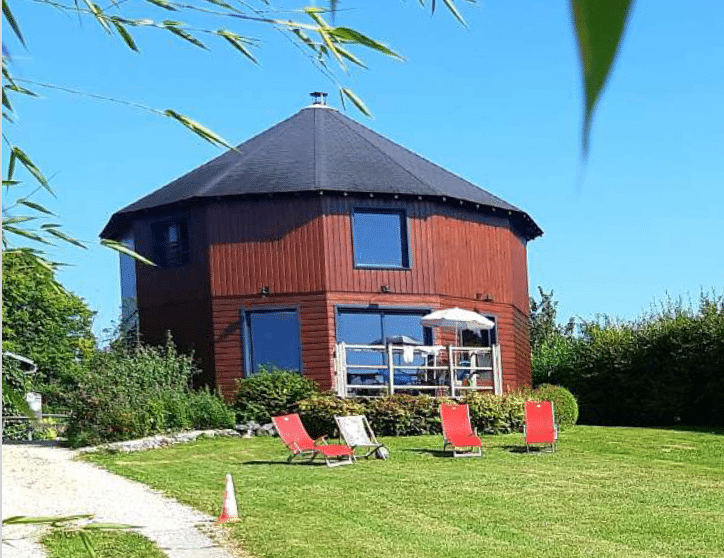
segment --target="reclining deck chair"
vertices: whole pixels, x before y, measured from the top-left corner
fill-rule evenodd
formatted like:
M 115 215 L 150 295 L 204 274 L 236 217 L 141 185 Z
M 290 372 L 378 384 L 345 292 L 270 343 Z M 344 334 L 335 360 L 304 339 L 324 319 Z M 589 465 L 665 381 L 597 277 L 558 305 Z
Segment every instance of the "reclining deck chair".
M 314 440 L 309 436 L 300 419 L 299 415 L 295 413 L 287 415 L 272 417 L 274 425 L 282 440 L 287 446 L 291 454 L 288 460 L 289 464 L 297 457 L 310 456 L 309 464 L 319 455 L 323 456 L 328 467 L 355 463 L 354 451 L 348 446 L 339 444 L 328 445 L 324 437 Z
M 482 443 L 476 432 L 472 429 L 470 421 L 468 404 L 449 404 L 443 403 L 440 407 L 440 412 L 444 441 L 443 450 L 447 449 L 449 445 L 452 448 L 454 457 L 463 457 L 482 456 Z M 457 450 L 464 447 L 464 451 Z
M 527 451 L 530 451 L 530 444 L 549 444 L 551 451 L 556 451 L 558 432 L 557 426 L 555 422 L 554 411 L 551 401 L 526 401 L 525 406 L 525 416 L 524 437 Z
M 367 420 L 366 416 L 362 415 L 354 415 L 350 416 L 335 416 L 335 420 L 338 426 L 341 435 L 347 445 L 351 447 L 353 451 L 358 447 L 365 448 L 364 458 L 368 458 L 377 452 L 377 456 L 382 456 L 388 453 L 387 448 L 381 443 L 377 439 Z

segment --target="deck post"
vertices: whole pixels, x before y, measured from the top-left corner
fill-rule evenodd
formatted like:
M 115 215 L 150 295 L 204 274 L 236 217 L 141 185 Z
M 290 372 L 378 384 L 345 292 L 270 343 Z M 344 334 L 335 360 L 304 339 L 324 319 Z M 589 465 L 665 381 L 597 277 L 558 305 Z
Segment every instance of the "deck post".
M 389 392 L 390 396 L 394 394 L 394 375 L 393 352 L 393 348 L 391 344 L 387 344 L 387 358 L 388 372 Z
M 500 346 L 501 345 L 497 344 L 492 347 L 493 352 L 492 353 L 493 375 L 494 383 L 494 393 L 497 395 L 502 395 L 503 391 L 501 361 Z
M 449 377 L 451 392 L 451 397 L 455 398 L 456 394 L 455 385 L 455 376 L 454 355 L 452 345 L 449 344 L 447 347 L 448 357 L 448 363 Z

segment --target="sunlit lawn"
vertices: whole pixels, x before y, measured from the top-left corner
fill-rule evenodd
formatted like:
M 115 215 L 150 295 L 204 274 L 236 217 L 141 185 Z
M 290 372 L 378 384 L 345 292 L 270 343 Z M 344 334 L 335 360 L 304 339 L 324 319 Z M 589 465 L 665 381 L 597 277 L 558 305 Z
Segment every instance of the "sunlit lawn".
M 454 459 L 441 452 L 441 436 L 384 438 L 393 453 L 390 461 L 360 460 L 357 465 L 333 468 L 286 464 L 286 449 L 278 438 L 216 439 L 135 454 L 95 455 L 90 458 L 115 472 L 140 480 L 210 514 L 219 515 L 226 472 L 233 474 L 242 521 L 229 529 L 255 557 L 398 557 L 402 556 L 511 557 L 724 557 L 724 435 L 720 433 L 645 429 L 578 427 L 562 433 L 557 454 L 520 453 L 521 434 L 483 437 L 488 450 L 482 458 Z

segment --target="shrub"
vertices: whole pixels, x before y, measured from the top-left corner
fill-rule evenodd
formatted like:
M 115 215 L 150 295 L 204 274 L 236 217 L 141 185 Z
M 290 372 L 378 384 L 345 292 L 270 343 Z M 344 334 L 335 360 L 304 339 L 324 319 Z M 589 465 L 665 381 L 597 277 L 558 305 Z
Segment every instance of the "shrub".
M 392 435 L 399 436 L 429 434 L 441 432 L 439 409 L 440 400 L 425 395 L 415 396 L 400 394 L 390 396 L 370 399 L 365 404 L 367 417 L 376 434 L 383 435 Z
M 335 436 L 337 430 L 334 415 L 341 416 L 355 414 L 365 414 L 376 435 L 403 436 L 441 433 L 441 423 L 439 415 L 439 405 L 450 400 L 446 398 L 435 398 L 424 395 L 416 396 L 398 394 L 392 396 L 363 399 L 344 399 L 329 395 L 317 395 L 299 403 L 299 413 L 310 434 L 315 437 L 324 434 Z M 509 393 L 502 396 L 470 392 L 463 401 L 470 405 L 471 424 L 482 433 L 504 433 L 521 431 L 524 419 L 524 402 L 526 398 L 521 393 Z
M 297 402 L 310 397 L 316 393 L 316 387 L 313 381 L 295 372 L 274 367 L 268 368 L 261 365 L 259 373 L 238 381 L 237 387 L 233 401 L 233 407 L 240 422 L 255 421 L 263 424 L 271 422 L 271 417 L 297 411 Z
M 552 401 L 556 420 L 561 430 L 576 424 L 578 418 L 579 412 L 577 401 L 571 392 L 564 387 L 546 384 L 537 388 L 531 392 L 531 396 L 534 400 L 541 401 Z
M 337 426 L 334 417 L 361 414 L 365 412 L 363 401 L 356 399 L 346 399 L 331 395 L 316 394 L 311 397 L 298 402 L 298 411 L 303 422 L 310 435 L 315 438 L 322 435 L 337 436 Z
M 165 347 L 139 347 L 132 350 L 116 349 L 96 354 L 92 362 L 92 370 L 78 379 L 78 388 L 69 400 L 71 412 L 67 430 L 68 441 L 72 447 L 136 438 L 167 431 L 194 428 L 230 427 L 234 425 L 234 414 L 219 397 L 207 391 L 193 392 L 188 387 L 192 377 L 198 372 L 189 356 L 178 354 L 170 339 Z
M 233 428 L 235 425 L 235 413 L 220 397 L 206 389 L 188 393 L 188 413 L 192 426 L 197 429 L 226 428 Z
M 491 393 L 473 392 L 467 392 L 463 402 L 469 405 L 472 426 L 477 429 L 479 433 L 493 434 L 517 432 L 521 431 L 524 423 L 524 403 L 526 398 L 522 393 L 514 392 L 497 395 Z

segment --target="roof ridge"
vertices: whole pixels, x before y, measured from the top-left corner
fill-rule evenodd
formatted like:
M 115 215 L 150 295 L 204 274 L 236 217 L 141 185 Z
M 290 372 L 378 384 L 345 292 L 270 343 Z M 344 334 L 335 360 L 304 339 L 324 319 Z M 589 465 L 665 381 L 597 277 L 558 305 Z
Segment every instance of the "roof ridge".
M 404 171 L 413 177 L 419 182 L 427 186 L 439 195 L 442 195 L 438 188 L 429 184 L 428 182 L 422 179 L 403 165 L 390 155 L 371 142 L 361 134 L 348 125 L 343 119 L 338 119 L 341 124 L 342 124 L 356 135 L 375 149 L 380 152 L 388 159 Z M 354 122 L 351 118 L 345 117 L 347 119 Z M 372 131 L 367 128 L 363 126 L 367 130 Z
M 440 170 L 449 175 L 464 182 L 496 199 L 507 208 L 511 208 L 522 213 L 522 210 L 513 205 L 494 194 L 461 176 L 449 170 L 404 146 L 385 137 L 355 120 L 345 116 L 346 119 L 363 128 L 375 136 L 389 142 Z M 364 139 L 378 150 L 382 151 L 379 147 L 375 146 L 365 138 Z M 414 176 L 419 179 L 417 176 L 407 169 L 404 169 Z M 395 160 L 386 153 L 382 152 L 392 160 Z M 446 195 L 453 197 L 444 192 L 439 195 Z M 364 136 L 355 131 L 360 137 Z M 420 179 L 424 184 L 428 183 Z M 400 167 L 400 164 L 395 161 Z M 436 191 L 438 189 L 433 187 Z M 348 128 L 352 129 L 349 125 Z
M 225 154 L 235 151 L 237 148 L 250 143 L 257 139 L 260 139 L 259 145 L 242 155 L 207 184 L 195 192 L 191 198 L 196 197 L 201 197 L 220 181 L 231 173 L 235 169 L 242 164 L 253 154 L 257 153 L 271 138 L 262 139 L 262 136 L 269 135 L 276 128 L 300 114 L 301 110 L 294 114 L 249 139 L 232 149 L 228 150 Z M 206 165 L 202 165 L 200 168 Z M 210 160 L 207 164 L 211 162 Z

